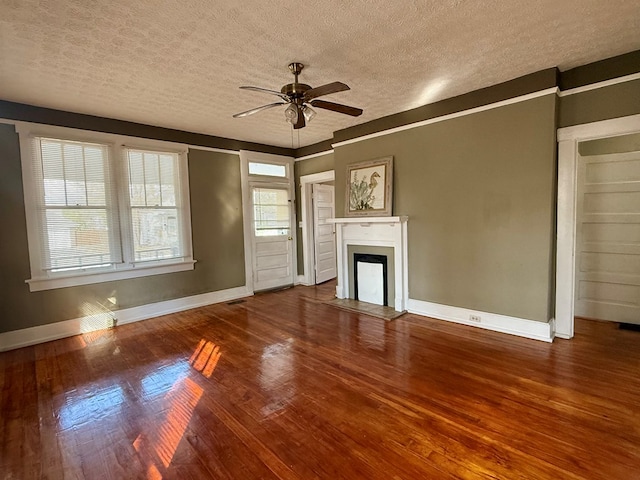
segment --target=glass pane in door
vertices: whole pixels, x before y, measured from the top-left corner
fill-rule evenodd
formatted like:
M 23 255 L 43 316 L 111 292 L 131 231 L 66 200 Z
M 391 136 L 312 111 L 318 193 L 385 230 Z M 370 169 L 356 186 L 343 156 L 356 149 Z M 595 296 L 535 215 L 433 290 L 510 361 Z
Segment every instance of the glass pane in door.
M 271 188 L 261 188 L 253 188 L 254 229 L 254 235 L 258 237 L 271 236 L 278 236 L 283 235 L 290 236 L 291 225 L 290 224 L 290 206 L 288 190 Z

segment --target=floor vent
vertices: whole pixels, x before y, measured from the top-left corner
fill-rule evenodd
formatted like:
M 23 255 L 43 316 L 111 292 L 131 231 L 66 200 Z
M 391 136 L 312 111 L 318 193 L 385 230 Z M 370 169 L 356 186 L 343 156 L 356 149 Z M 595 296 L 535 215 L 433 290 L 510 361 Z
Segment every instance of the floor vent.
M 636 324 L 622 323 L 620 323 L 619 326 L 620 329 L 627 330 L 636 331 L 640 332 L 640 325 Z
M 245 303 L 245 300 L 243 299 L 239 299 L 227 303 L 227 305 L 235 305 Z

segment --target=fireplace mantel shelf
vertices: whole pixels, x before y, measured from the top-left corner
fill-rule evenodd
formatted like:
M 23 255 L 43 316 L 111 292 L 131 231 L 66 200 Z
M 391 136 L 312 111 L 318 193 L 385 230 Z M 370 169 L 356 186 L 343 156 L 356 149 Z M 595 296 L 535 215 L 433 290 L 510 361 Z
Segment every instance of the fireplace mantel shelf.
M 351 223 L 356 224 L 370 224 L 374 223 L 381 224 L 392 224 L 403 223 L 408 221 L 408 216 L 401 216 L 379 217 L 366 217 L 361 217 L 337 218 L 332 218 L 326 219 L 326 223 L 341 224 L 347 224 Z

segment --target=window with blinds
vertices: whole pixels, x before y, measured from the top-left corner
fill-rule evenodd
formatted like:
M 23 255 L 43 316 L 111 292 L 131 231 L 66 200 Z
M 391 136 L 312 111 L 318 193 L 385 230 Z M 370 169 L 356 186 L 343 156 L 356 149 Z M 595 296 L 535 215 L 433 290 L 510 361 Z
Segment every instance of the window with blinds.
M 33 291 L 175 272 L 193 269 L 186 153 L 152 148 L 136 148 L 124 146 L 123 142 L 130 142 L 133 138 L 100 133 L 77 131 L 60 127 L 36 127 L 41 130 L 70 135 L 33 135 L 27 125 L 18 129 L 21 139 L 27 228 L 32 276 L 27 282 Z M 145 140 L 142 145 L 173 145 L 168 143 Z
M 45 138 L 38 138 L 37 142 L 39 157 L 36 174 L 40 181 L 40 225 L 39 234 L 42 244 L 42 263 L 45 270 L 53 272 L 109 266 L 122 262 L 121 251 L 115 241 L 114 235 L 117 230 L 117 211 L 113 202 L 112 184 L 109 180 L 109 153 L 106 145 L 83 143 Z
M 177 164 L 179 155 L 171 153 L 164 153 L 127 149 L 129 192 L 133 238 L 134 261 L 145 261 L 183 257 L 180 234 L 181 230 L 178 199 L 180 190 Z

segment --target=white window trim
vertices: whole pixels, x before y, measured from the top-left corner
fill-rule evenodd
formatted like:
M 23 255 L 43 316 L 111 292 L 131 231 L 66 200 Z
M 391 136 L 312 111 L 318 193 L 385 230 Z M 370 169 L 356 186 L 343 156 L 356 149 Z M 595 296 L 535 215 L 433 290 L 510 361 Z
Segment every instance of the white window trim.
M 26 122 L 15 122 L 16 131 L 19 135 L 25 208 L 31 275 L 26 281 L 31 291 L 36 291 L 114 281 L 190 270 L 194 269 L 193 249 L 192 245 L 190 203 L 187 158 L 188 146 L 176 143 L 135 137 L 97 132 Z M 44 274 L 40 264 L 40 242 L 34 241 L 38 236 L 38 218 L 31 213 L 36 211 L 37 185 L 35 185 L 31 166 L 33 157 L 33 137 L 44 137 L 86 142 L 106 144 L 111 149 L 110 154 L 117 165 L 114 174 L 120 175 L 121 163 L 124 148 L 130 148 L 177 153 L 179 157 L 180 179 L 183 219 L 184 256 L 180 260 L 172 259 L 144 262 L 136 262 L 129 260 L 129 263 L 103 269 L 95 268 L 68 273 Z M 124 208 L 121 197 L 118 208 Z

